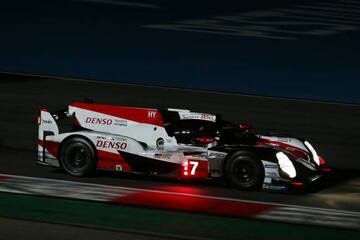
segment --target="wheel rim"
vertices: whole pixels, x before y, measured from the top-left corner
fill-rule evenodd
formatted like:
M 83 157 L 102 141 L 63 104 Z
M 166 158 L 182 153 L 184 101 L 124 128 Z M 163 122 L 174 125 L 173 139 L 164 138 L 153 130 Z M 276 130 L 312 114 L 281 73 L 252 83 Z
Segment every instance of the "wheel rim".
M 254 166 L 254 165 L 247 161 L 239 161 L 234 165 L 233 172 L 234 174 L 238 180 L 242 183 L 249 183 L 255 180 L 256 178 L 256 169 Z
M 65 159 L 64 164 L 65 164 L 67 169 L 70 171 L 75 173 L 80 172 L 91 162 L 91 154 L 88 148 L 82 145 L 76 145 L 78 146 L 73 146 L 69 149 L 66 152 L 64 158 Z

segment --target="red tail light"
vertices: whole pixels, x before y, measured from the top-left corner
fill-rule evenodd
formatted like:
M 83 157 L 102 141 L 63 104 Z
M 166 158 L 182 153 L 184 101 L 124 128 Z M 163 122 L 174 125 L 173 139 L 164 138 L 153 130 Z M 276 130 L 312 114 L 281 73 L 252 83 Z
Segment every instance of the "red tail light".
M 209 137 L 199 137 L 201 138 L 197 138 L 196 140 L 201 143 L 208 144 L 206 143 L 211 143 L 215 141 L 215 138 Z
M 40 125 L 41 123 L 41 117 L 39 115 L 37 118 L 37 124 Z
M 188 159 L 184 160 L 182 166 L 183 164 L 183 174 L 184 176 L 188 176 L 188 160 L 186 160 Z
M 319 157 L 319 161 L 320 165 L 324 165 L 326 162 L 320 155 Z
M 239 125 L 240 128 L 244 130 L 248 130 L 252 129 L 252 125 L 245 123 L 243 123 Z
M 301 182 L 291 182 L 289 183 L 295 186 L 301 186 L 304 184 Z
M 331 170 L 331 168 L 324 168 L 322 169 L 321 170 L 321 171 L 326 172 L 330 172 Z

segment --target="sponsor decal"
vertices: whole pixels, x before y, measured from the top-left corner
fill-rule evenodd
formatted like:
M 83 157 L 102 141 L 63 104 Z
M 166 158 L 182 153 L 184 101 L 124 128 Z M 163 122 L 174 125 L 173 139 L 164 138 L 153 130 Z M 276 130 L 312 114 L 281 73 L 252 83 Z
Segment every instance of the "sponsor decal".
M 180 118 L 183 119 L 189 119 L 200 120 L 211 121 L 215 121 L 216 117 L 215 115 L 203 113 L 180 113 Z
M 192 115 L 183 115 L 183 119 L 196 119 L 196 116 Z
M 50 120 L 47 120 L 41 119 L 41 123 L 44 124 L 52 124 L 52 120 L 48 119 Z
M 264 189 L 275 190 L 286 190 L 289 188 L 285 185 L 281 185 L 269 184 L 264 184 L 263 187 Z
M 202 114 L 200 118 L 200 119 L 205 120 L 213 120 L 213 115 L 206 114 Z
M 88 117 L 86 117 L 85 122 L 86 123 L 94 124 L 105 125 L 110 125 L 114 122 L 113 121 L 112 119 L 104 118 Z
M 265 174 L 267 178 L 268 177 L 274 178 L 279 177 L 279 174 L 276 172 L 268 172 L 268 170 Z
M 156 116 L 156 111 L 152 110 L 149 110 L 148 113 L 148 118 L 155 118 Z
M 128 121 L 120 119 L 115 119 L 114 124 L 114 125 L 119 126 L 127 126 L 128 125 Z
M 128 145 L 127 144 L 126 142 L 111 141 L 105 140 L 97 140 L 96 145 L 96 147 L 103 148 L 122 149 L 120 150 L 126 149 Z
M 111 139 L 114 141 L 116 141 L 127 142 L 127 138 L 123 137 L 116 137 Z
M 265 168 L 273 169 L 277 169 L 279 167 L 275 164 L 265 164 L 265 166 L 264 164 Z
M 185 119 L 189 120 L 190 119 L 195 120 L 199 120 L 210 121 L 215 122 L 216 120 L 216 116 L 211 114 L 199 113 L 190 113 L 184 112 L 186 113 L 179 113 L 180 117 L 180 119 Z
M 278 165 L 275 163 L 270 162 L 268 161 L 262 160 L 263 165 L 265 170 L 265 177 L 270 178 L 275 178 L 279 177 Z

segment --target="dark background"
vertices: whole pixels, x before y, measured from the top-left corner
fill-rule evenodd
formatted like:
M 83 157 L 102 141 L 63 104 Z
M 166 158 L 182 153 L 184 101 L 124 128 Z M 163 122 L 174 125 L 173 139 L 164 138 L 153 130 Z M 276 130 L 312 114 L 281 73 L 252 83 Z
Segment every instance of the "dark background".
M 223 1 L 201 0 L 126 0 L 7 0 L 0 3 L 0 71 L 47 75 L 96 80 L 92 81 L 33 76 L 0 74 L 0 173 L 130 187 L 181 192 L 189 191 L 204 195 L 290 204 L 312 207 L 359 211 L 359 174 L 360 164 L 357 152 L 360 146 L 360 123 L 359 66 L 359 52 L 360 0 L 281 0 Z M 221 113 L 224 118 L 237 123 L 245 122 L 253 124 L 255 132 L 284 132 L 308 139 L 333 169 L 320 188 L 311 193 L 302 195 L 278 194 L 263 192 L 244 192 L 226 188 L 219 182 L 186 184 L 164 180 L 115 175 L 101 172 L 92 178 L 76 178 L 56 169 L 36 166 L 37 127 L 36 119 L 39 108 L 58 110 L 75 101 L 80 101 L 91 95 L 98 103 L 151 107 L 170 107 L 189 108 L 196 111 Z M 27 236 L 35 228 L 33 223 L 18 231 Z M 58 228 L 59 238 L 70 230 Z M 148 85 L 169 86 L 178 88 L 153 87 Z M 182 88 L 209 90 L 213 91 L 186 90 Z M 85 229 L 76 228 L 77 234 Z M 262 97 L 257 95 L 278 96 L 274 97 Z M 287 98 L 308 99 L 303 101 Z M 18 220 L 15 229 L 20 229 Z M 252 96 L 237 93 L 256 95 Z
M 360 110 L 359 106 L 347 104 L 327 103 L 241 95 L 158 87 L 142 86 L 129 84 L 105 83 L 94 81 L 82 81 L 12 75 L 0 74 L 0 169 L 11 167 L 20 172 L 23 164 L 29 164 L 29 168 L 22 169 L 34 172 L 37 168 L 34 162 L 36 158 L 37 136 L 37 128 L 36 121 L 39 108 L 47 108 L 50 112 L 65 108 L 72 102 L 81 101 L 90 95 L 97 103 L 117 105 L 162 108 L 168 107 L 188 109 L 201 112 L 219 113 L 225 119 L 235 123 L 251 123 L 254 127 L 253 132 L 258 133 L 274 132 L 289 134 L 307 139 L 325 159 L 331 167 L 342 169 L 349 169 L 360 170 L 360 163 L 357 151 L 360 147 Z M 16 150 L 16 154 L 1 155 L 1 148 Z M 29 154 L 24 157 L 17 156 L 25 153 Z
M 199 0 L 195 1 L 173 0 L 139 0 L 135 1 L 105 0 L 37 0 L 27 1 L 13 0 L 1 2 L 0 11 L 0 71 L 4 71 L 74 77 L 92 79 L 211 90 L 236 92 L 259 95 L 263 95 L 342 102 L 360 103 L 360 96 L 358 92 L 360 41 L 359 35 L 360 17 L 360 1 L 352 0 L 273 0 L 234 1 L 228 0 L 219 1 Z

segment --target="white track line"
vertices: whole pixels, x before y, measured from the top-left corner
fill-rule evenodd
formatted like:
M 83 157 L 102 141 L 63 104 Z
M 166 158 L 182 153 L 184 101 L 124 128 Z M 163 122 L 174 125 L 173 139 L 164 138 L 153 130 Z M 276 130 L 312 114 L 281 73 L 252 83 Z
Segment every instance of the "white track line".
M 360 218 L 360 213 L 358 212 L 339 210 L 323 208 L 312 207 L 308 207 L 299 205 L 289 204 L 285 204 L 269 202 L 258 201 L 238 199 L 229 198 L 225 197 L 221 197 L 202 195 L 183 193 L 171 192 L 167 191 L 146 189 L 138 188 L 125 187 L 105 185 L 101 184 L 97 184 L 78 182 L 63 180 L 59 180 L 42 178 L 38 178 L 23 176 L 3 174 L 0 174 L 2 176 L 12 178 L 25 179 L 43 182 L 64 183 L 71 184 L 79 186 L 95 187 L 112 189 L 112 190 L 136 192 L 145 192 L 165 194 L 198 198 L 220 200 L 236 202 L 241 202 L 259 204 L 272 205 L 278 207 L 286 207 L 294 211 L 300 208 L 302 211 L 316 212 L 324 214 L 352 215 Z M 6 181 L 6 180 L 1 181 L 0 183 Z

